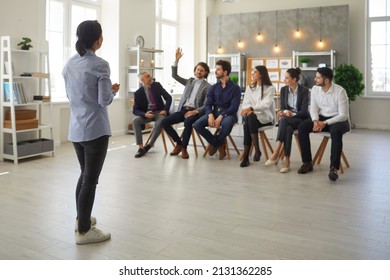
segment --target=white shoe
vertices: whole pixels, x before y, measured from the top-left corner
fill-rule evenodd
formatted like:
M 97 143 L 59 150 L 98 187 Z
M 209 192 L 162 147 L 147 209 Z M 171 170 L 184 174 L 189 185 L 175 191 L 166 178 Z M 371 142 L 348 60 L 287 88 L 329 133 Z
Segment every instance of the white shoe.
M 91 227 L 90 230 L 83 234 L 81 234 L 78 232 L 76 232 L 76 244 L 80 245 L 94 243 L 105 241 L 111 238 L 111 234 L 100 230 L 95 227 Z
M 277 163 L 277 161 L 276 160 L 268 159 L 265 163 L 266 166 L 270 166 L 278 164 Z
M 90 219 L 91 221 L 91 227 L 96 225 L 97 221 L 98 220 L 94 217 L 92 215 Z M 78 219 L 76 219 L 75 228 L 75 232 L 79 231 L 78 230 Z
M 284 167 L 280 169 L 280 173 L 288 173 L 290 170 L 290 168 L 288 167 Z

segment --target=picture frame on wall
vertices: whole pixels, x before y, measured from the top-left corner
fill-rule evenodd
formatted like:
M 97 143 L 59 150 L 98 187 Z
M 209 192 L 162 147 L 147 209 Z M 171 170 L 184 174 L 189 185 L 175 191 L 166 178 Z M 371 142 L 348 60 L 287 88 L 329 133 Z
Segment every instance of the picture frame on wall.
M 286 69 L 288 69 L 292 67 L 292 59 L 280 59 L 279 62 L 279 68 Z
M 281 69 L 280 72 L 280 82 L 283 82 L 285 78 L 285 75 L 288 69 Z
M 253 68 L 257 66 L 261 66 L 265 64 L 264 63 L 262 59 L 257 59 L 259 60 L 252 60 L 252 63 L 251 68 Z
M 277 59 L 267 59 L 266 62 L 266 67 L 269 69 L 275 69 L 279 68 L 278 65 L 279 67 L 279 62 L 278 64 L 279 60 Z
M 279 82 L 279 72 L 277 71 L 269 71 L 269 74 L 270 80 L 275 82 Z

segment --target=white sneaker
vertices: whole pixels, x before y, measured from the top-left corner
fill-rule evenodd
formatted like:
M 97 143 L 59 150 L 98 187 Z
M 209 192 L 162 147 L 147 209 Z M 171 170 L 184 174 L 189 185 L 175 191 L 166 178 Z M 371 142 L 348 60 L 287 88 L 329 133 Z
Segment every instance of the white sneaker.
M 111 234 L 106 232 L 100 231 L 102 230 L 95 228 L 97 227 L 91 227 L 89 231 L 83 234 L 81 234 L 78 232 L 76 232 L 76 244 L 82 245 L 83 244 L 87 244 L 100 242 L 105 241 L 111 238 Z
M 97 221 L 98 220 L 94 217 L 92 215 L 90 219 L 91 221 L 91 227 L 96 225 Z M 79 231 L 78 230 L 78 219 L 76 219 L 75 228 L 75 232 Z

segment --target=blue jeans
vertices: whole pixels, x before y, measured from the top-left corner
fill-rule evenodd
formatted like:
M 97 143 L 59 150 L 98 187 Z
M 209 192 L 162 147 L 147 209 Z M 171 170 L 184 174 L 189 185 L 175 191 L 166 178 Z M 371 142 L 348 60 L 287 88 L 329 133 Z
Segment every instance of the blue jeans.
M 90 228 L 90 219 L 95 197 L 96 187 L 106 157 L 109 140 L 109 136 L 103 136 L 93 140 L 82 142 L 72 142 L 80 165 L 81 173 L 79 177 L 76 189 L 76 206 L 78 222 L 78 228 L 79 232 L 87 232 Z
M 199 117 L 198 115 L 185 118 L 184 115 L 188 112 L 184 108 L 180 111 L 176 112 L 162 120 L 161 126 L 163 127 L 166 132 L 173 140 L 173 141 L 179 145 L 183 146 L 185 148 L 187 147 L 190 139 L 194 123 Z M 180 139 L 180 137 L 172 126 L 174 124 L 181 123 L 182 121 L 184 125 L 183 138 L 184 139 Z
M 231 132 L 232 129 L 234 125 L 238 121 L 236 115 L 232 115 L 223 117 L 219 133 L 217 135 L 213 135 L 207 127 L 208 127 L 208 115 L 204 115 L 198 119 L 194 124 L 195 129 L 205 138 L 208 143 L 216 148 L 216 149 L 220 147 L 224 142 L 226 138 Z

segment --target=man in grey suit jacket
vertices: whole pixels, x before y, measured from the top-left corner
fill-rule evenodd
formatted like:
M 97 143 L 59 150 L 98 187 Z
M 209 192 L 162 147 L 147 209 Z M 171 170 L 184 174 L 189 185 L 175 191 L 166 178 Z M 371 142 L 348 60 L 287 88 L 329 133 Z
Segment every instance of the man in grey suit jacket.
M 178 75 L 178 64 L 180 59 L 183 55 L 181 47 L 176 50 L 176 59 L 174 64 L 172 67 L 172 77 L 177 81 L 185 86 L 177 111 L 171 115 L 165 118 L 162 122 L 162 126 L 164 129 L 176 144 L 175 148 L 169 155 L 177 155 L 182 152 L 182 159 L 188 159 L 189 157 L 187 150 L 187 146 L 192 133 L 193 124 L 200 116 L 204 114 L 206 98 L 207 93 L 210 86 L 206 79 L 210 71 L 208 66 L 205 62 L 200 62 L 195 66 L 194 71 L 195 78 L 192 77 L 188 79 L 183 78 Z M 180 123 L 184 122 L 183 140 L 180 138 L 176 131 L 172 126 L 174 124 Z

